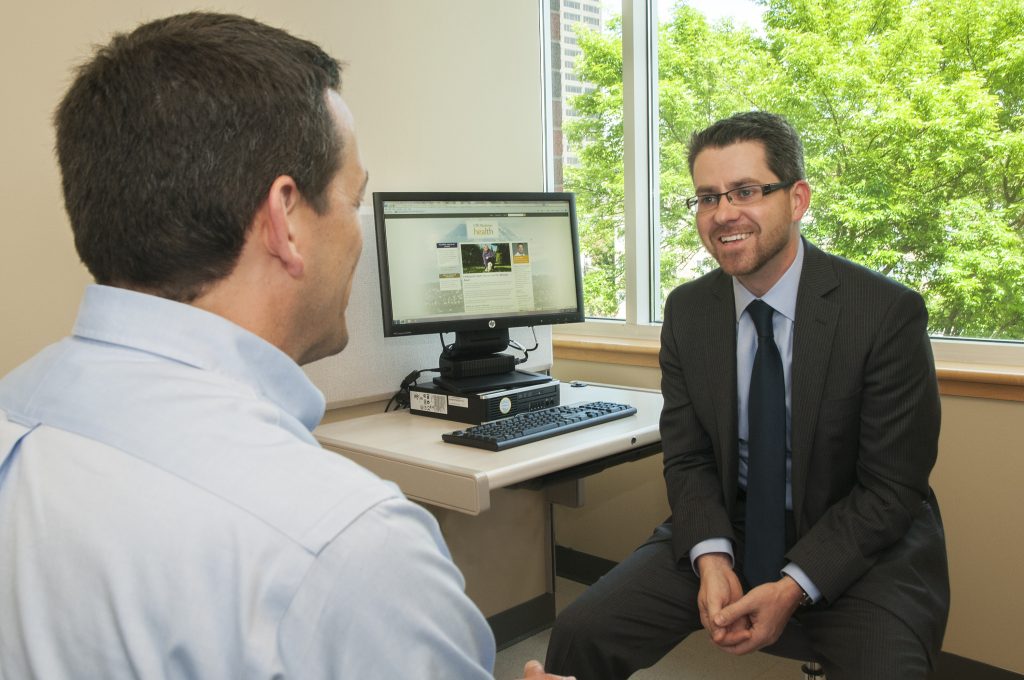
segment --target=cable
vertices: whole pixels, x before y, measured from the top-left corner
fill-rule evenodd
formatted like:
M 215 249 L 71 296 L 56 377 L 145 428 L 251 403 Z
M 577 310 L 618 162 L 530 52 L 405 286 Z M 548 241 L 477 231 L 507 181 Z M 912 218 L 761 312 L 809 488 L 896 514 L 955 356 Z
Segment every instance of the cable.
M 442 347 L 442 356 L 448 356 L 454 348 L 454 341 L 451 345 L 446 345 L 444 340 L 444 336 L 443 332 L 439 333 L 439 337 Z
M 410 403 L 409 396 L 409 391 L 423 373 L 430 373 L 428 372 L 440 373 L 440 368 L 426 369 L 414 370 L 402 380 L 399 390 L 394 394 L 385 407 L 385 412 L 389 412 L 392 403 L 396 403 L 396 410 L 409 408 Z
M 528 359 L 529 352 L 537 350 L 539 346 L 534 326 L 529 326 L 533 334 L 534 346 L 530 348 L 525 348 L 516 341 L 509 339 L 509 346 L 519 351 L 523 352 L 523 357 L 516 360 L 516 364 L 519 365 L 525 363 Z

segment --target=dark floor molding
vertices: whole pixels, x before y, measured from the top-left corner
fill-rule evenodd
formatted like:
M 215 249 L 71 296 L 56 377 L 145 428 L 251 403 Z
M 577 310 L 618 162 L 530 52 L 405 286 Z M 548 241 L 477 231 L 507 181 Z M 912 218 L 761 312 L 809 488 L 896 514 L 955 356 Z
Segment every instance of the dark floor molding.
M 492 630 L 499 650 L 503 649 L 512 645 L 550 627 L 555 617 L 555 596 L 551 593 L 545 593 L 533 599 L 487 618 L 488 623 Z
M 1023 675 L 946 652 L 940 652 L 936 668 L 929 680 L 1024 680 Z M 555 550 L 556 576 L 587 585 L 591 585 L 618 563 L 613 561 L 569 548 L 556 545 Z
M 941 652 L 937 661 L 937 667 L 930 677 L 930 680 L 1020 680 L 1024 679 L 1023 675 L 953 654 L 945 652 Z
M 556 545 L 555 552 L 556 575 L 586 585 L 592 585 L 602 576 L 613 568 L 617 562 L 561 546 Z

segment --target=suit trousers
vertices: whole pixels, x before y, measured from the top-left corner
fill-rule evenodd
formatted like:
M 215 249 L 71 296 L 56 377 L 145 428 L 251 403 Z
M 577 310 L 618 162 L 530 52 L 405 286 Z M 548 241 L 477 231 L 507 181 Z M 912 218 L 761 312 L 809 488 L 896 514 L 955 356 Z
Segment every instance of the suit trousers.
M 690 634 L 702 629 L 697 603 L 700 582 L 687 560 L 682 566 L 675 561 L 671 545 L 671 527 L 668 523 L 658 526 L 650 539 L 580 596 L 559 615 L 552 630 L 544 668 L 550 673 L 575 676 L 580 680 L 619 680 L 654 664 Z M 849 595 L 827 606 L 820 604 L 797 612 L 796 617 L 830 680 L 887 679 L 908 680 L 927 677 L 929 666 L 927 650 L 909 627 L 893 614 L 867 601 Z M 737 555 L 742 555 L 742 546 L 737 546 Z M 737 563 L 737 572 L 742 573 L 742 565 Z

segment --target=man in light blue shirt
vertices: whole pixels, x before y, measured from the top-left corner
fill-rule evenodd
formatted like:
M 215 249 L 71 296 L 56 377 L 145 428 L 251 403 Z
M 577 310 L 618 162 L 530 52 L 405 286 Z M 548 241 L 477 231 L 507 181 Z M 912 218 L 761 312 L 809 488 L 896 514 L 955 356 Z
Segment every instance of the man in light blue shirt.
M 488 678 L 495 658 L 494 638 L 483 616 L 469 600 L 432 515 L 406 500 L 395 486 L 317 445 L 311 433 L 324 413 L 324 399 L 298 366 L 342 350 L 348 338 L 344 315 L 362 240 L 357 215 L 367 182 L 335 61 L 314 44 L 240 16 L 194 13 L 151 22 L 115 39 L 82 68 L 56 112 L 57 144 L 67 209 L 80 256 L 98 283 L 85 292 L 73 333 L 0 380 L 0 679 L 237 678 Z M 535 663 L 529 677 L 544 675 Z

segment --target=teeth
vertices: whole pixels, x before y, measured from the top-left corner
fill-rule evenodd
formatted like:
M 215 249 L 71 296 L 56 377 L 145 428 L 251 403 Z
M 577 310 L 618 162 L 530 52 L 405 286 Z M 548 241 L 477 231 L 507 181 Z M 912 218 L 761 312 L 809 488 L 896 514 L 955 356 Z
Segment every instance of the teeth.
M 750 234 L 737 234 L 721 237 L 720 241 L 723 243 L 728 243 L 741 240 L 745 240 Z

